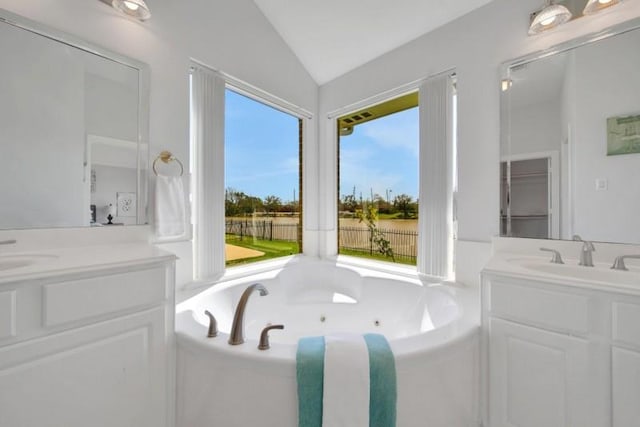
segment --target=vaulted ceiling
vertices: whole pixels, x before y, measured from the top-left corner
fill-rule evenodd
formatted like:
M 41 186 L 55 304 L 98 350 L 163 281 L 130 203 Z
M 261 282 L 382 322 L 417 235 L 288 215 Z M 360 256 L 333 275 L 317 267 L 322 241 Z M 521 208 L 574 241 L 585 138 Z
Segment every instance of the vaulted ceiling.
M 357 2 L 345 0 L 253 0 L 290 47 L 318 84 L 323 84 L 367 62 L 486 4 L 492 0 L 362 0 Z

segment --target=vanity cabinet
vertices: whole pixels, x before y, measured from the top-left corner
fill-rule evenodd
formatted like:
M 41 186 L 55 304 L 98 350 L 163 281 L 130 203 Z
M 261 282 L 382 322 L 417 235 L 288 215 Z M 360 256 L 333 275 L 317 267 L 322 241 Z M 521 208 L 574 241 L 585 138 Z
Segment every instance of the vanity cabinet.
M 483 405 L 483 427 L 640 427 L 640 299 L 640 285 L 637 292 L 625 292 L 615 288 L 610 291 L 600 288 L 505 275 L 484 271 L 482 277 L 483 366 L 484 370 L 483 387 L 485 398 Z
M 174 260 L 168 257 L 130 263 L 125 266 L 92 269 L 51 277 L 0 282 L 0 427 L 144 427 L 171 427 L 174 423 L 174 326 Z

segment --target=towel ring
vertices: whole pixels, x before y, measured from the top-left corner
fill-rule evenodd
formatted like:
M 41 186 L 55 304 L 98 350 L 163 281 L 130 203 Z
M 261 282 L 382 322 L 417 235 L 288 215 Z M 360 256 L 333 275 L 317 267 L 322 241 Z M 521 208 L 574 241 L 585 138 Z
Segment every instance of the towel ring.
M 172 153 L 168 151 L 162 151 L 154 161 L 152 165 L 152 168 L 155 175 L 158 176 L 158 173 L 156 169 L 156 164 L 158 160 L 160 160 L 166 164 L 167 164 L 171 161 L 175 161 L 179 164 L 181 169 L 180 174 L 180 176 L 183 176 L 184 172 L 184 167 L 182 163 L 178 158 L 174 157 Z

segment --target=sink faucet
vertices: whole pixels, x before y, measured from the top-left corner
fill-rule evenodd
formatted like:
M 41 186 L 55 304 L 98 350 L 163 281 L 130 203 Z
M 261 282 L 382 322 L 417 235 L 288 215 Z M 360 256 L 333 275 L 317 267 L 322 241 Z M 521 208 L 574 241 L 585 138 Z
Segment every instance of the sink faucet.
M 579 266 L 593 267 L 594 266 L 593 262 L 592 253 L 596 250 L 592 242 L 588 241 L 584 241 L 579 235 L 574 235 L 572 240 L 584 242 L 581 249 Z
M 229 345 L 238 345 L 244 343 L 244 329 L 243 325 L 245 308 L 251 294 L 254 290 L 258 290 L 261 296 L 269 295 L 267 289 L 262 284 L 256 283 L 246 288 L 241 297 L 237 305 L 231 330 L 229 340 Z
M 622 255 L 624 256 L 620 256 L 616 257 L 613 265 L 610 269 L 627 271 L 628 269 L 625 264 L 624 260 L 627 259 L 640 259 L 640 255 Z
M 547 248 L 540 248 L 540 251 L 550 252 L 553 254 L 552 258 L 550 262 L 553 263 L 560 264 L 564 264 L 560 252 L 556 250 Z

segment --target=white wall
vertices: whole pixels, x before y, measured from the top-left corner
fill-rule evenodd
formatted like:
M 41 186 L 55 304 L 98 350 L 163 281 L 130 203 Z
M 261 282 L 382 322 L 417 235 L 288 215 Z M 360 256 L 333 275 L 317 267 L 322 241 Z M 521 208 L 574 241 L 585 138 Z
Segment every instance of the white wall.
M 456 277 L 463 282 L 477 283 L 477 268 L 475 274 L 467 265 L 475 265 L 473 257 L 466 258 L 465 253 L 478 257 L 477 244 L 469 252 L 459 247 L 470 242 L 487 242 L 485 249 L 490 250 L 489 239 L 499 233 L 499 160 L 500 154 L 499 111 L 499 65 L 506 61 L 607 27 L 640 15 L 640 2 L 625 2 L 603 14 L 576 20 L 548 33 L 532 37 L 527 36 L 529 15 L 543 4 L 538 0 L 496 0 L 491 3 L 455 21 L 409 43 L 321 87 L 319 109 L 321 152 L 320 162 L 324 169 L 321 179 L 322 206 L 321 227 L 335 233 L 335 180 L 331 176 L 335 161 L 335 147 L 325 125 L 327 113 L 415 80 L 452 68 L 456 69 L 458 78 L 459 146 L 459 188 L 458 203 L 459 233 L 457 267 L 465 275 Z M 323 249 L 328 252 L 333 249 L 328 245 Z
M 138 140 L 138 109 L 139 105 L 138 86 L 138 70 L 128 69 L 131 74 L 128 78 L 133 81 L 126 85 L 89 72 L 85 73 L 85 118 L 87 134 L 96 135 L 135 142 Z
M 165 149 L 172 151 L 187 167 L 189 156 L 188 125 L 188 72 L 190 59 L 195 59 L 313 112 L 317 110 L 317 86 L 290 50 L 251 0 L 212 1 L 208 0 L 174 1 L 162 0 L 147 0 L 153 15 L 150 21 L 143 23 L 125 17 L 106 4 L 96 0 L 0 0 L 0 7 L 148 64 L 151 70 L 150 141 L 150 161 Z M 177 253 L 181 258 L 178 265 L 178 283 L 183 284 L 191 280 L 191 242 L 162 246 Z M 306 143 L 311 151 L 315 149 L 315 132 L 312 128 Z M 315 179 L 308 180 L 307 197 L 313 198 Z M 312 218 L 306 218 L 305 227 L 316 228 Z M 312 174 L 316 167 L 310 165 L 308 169 Z
M 561 100 L 559 96 L 554 99 L 550 99 L 540 103 L 525 105 L 513 109 L 510 116 L 511 122 L 511 145 L 510 150 L 506 150 L 507 147 L 502 147 L 503 150 L 502 155 L 512 155 L 548 151 L 559 151 L 561 147 L 562 135 L 561 108 Z

